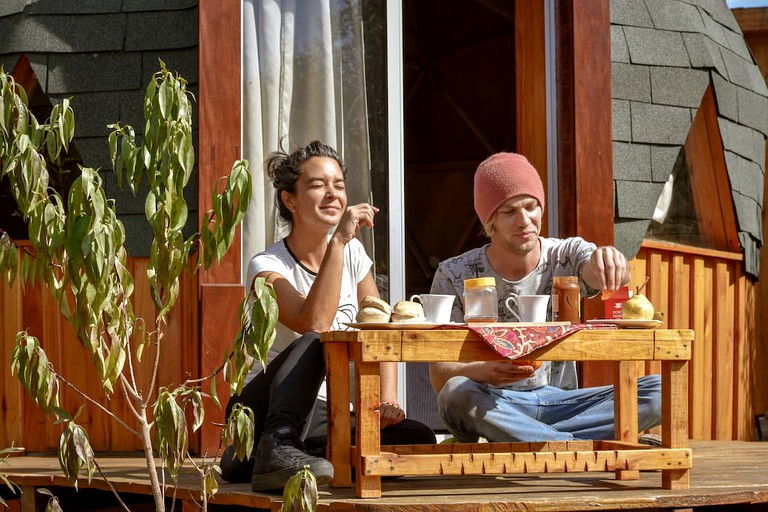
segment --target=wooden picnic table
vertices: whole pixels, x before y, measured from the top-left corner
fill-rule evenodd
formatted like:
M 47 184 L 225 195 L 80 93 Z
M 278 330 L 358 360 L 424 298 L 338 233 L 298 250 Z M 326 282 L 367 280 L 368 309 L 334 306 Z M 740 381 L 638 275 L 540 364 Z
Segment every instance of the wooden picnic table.
M 616 361 L 614 376 L 616 391 L 616 439 L 609 441 L 555 441 L 535 443 L 457 443 L 453 444 L 381 446 L 378 409 L 380 400 L 380 362 L 409 362 L 472 361 L 501 359 L 478 334 L 469 329 L 456 328 L 410 329 L 404 324 L 395 328 L 328 332 L 321 335 L 326 357 L 328 390 L 328 457 L 336 470 L 331 486 L 352 486 L 351 467 L 355 468 L 355 495 L 362 498 L 381 497 L 381 476 L 426 475 L 460 475 L 614 471 L 618 480 L 637 479 L 641 470 L 661 470 L 663 489 L 688 488 L 692 456 L 688 444 L 688 365 L 694 333 L 686 329 L 583 329 L 525 356 L 525 360 L 576 361 Z M 662 447 L 638 445 L 637 381 L 644 361 L 660 361 L 662 380 Z M 351 445 L 350 388 L 349 360 L 354 362 L 356 446 Z

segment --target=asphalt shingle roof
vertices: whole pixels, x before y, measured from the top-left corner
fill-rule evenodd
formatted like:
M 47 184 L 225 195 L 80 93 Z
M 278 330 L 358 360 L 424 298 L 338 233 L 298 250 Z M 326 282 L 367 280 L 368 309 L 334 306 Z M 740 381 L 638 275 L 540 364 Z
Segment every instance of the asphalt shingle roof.
M 144 193 L 136 196 L 117 187 L 109 156 L 107 124 L 118 121 L 133 125 L 139 136 L 143 127 L 143 99 L 146 86 L 153 73 L 159 70 L 159 59 L 163 60 L 169 69 L 179 72 L 188 82 L 193 94 L 198 80 L 198 0 L 20 0 L 1 0 L 0 12 L 0 62 L 6 70 L 12 71 L 21 55 L 26 54 L 43 90 L 54 103 L 71 97 L 76 123 L 74 144 L 85 166 L 100 168 L 108 196 L 116 199 L 117 211 L 127 230 L 126 248 L 133 257 L 149 255 L 151 236 L 144 215 Z M 197 180 L 194 176 L 185 192 L 190 212 L 185 230 L 189 235 L 197 230 Z M 198 110 L 193 102 L 195 118 Z
M 763 243 L 761 221 L 765 167 L 765 137 L 768 132 L 768 89 L 733 15 L 723 0 L 611 0 L 611 46 L 612 50 L 614 169 L 616 212 L 615 237 L 617 247 L 630 258 L 636 254 L 645 235 L 661 190 L 675 165 L 705 91 L 711 85 L 715 96 L 719 126 L 744 258 L 745 271 L 759 277 L 759 250 Z

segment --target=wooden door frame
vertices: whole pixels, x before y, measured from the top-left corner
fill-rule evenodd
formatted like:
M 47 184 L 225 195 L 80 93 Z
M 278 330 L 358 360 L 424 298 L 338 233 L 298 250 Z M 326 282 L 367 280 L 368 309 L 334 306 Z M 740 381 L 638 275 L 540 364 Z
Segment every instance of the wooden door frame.
M 212 195 L 220 176 L 226 173 L 241 155 L 241 0 L 219 0 L 215 2 L 199 2 L 199 92 L 198 96 L 199 118 L 198 146 L 199 198 L 199 223 L 212 207 Z M 231 248 L 220 263 L 213 266 L 208 273 L 199 273 L 200 299 L 200 335 L 198 360 L 200 375 L 207 375 L 222 362 L 224 351 L 239 329 L 238 307 L 244 295 L 241 272 L 241 238 L 239 229 Z M 209 455 L 218 451 L 221 430 L 208 422 L 204 423 L 199 440 L 198 453 Z M 207 409 L 208 419 L 219 423 L 224 421 L 223 410 L 211 404 Z M 216 389 L 227 390 L 221 381 Z M 227 397 L 220 397 L 226 403 Z

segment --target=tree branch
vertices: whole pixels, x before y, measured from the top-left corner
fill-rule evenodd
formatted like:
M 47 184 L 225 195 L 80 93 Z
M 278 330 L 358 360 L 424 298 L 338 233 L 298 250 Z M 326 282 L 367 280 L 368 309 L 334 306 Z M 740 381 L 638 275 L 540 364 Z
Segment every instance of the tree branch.
M 141 438 L 141 434 L 126 423 L 111 411 L 72 384 L 59 374 L 51 369 L 56 378 L 62 382 L 80 396 L 100 409 L 114 420 L 120 424 L 131 433 Z

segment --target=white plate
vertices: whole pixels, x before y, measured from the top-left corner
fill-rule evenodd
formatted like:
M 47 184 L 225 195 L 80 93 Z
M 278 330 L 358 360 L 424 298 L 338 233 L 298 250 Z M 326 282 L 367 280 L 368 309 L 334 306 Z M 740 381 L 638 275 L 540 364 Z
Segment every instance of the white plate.
M 344 325 L 361 330 L 422 330 L 433 329 L 442 325 L 456 325 L 458 326 L 466 324 L 455 323 L 443 324 L 439 323 L 419 322 L 420 323 L 412 322 L 360 322 L 356 323 L 344 323 Z
M 640 329 L 641 328 L 656 328 L 662 325 L 662 321 L 653 319 L 649 320 L 635 319 L 593 319 L 591 320 L 587 320 L 587 323 L 592 324 L 607 324 L 614 325 L 619 327 Z

